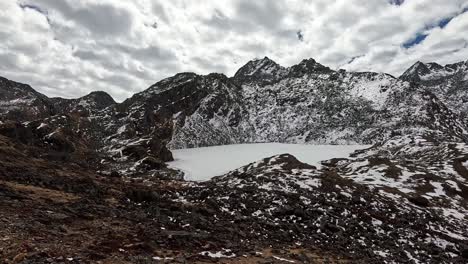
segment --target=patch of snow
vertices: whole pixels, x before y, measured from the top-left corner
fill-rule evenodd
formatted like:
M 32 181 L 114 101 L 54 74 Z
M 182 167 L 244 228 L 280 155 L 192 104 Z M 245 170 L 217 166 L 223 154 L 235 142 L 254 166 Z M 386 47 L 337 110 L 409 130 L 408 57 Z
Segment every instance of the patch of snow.
M 453 245 L 453 243 L 449 242 L 444 239 L 438 238 L 439 237 L 432 238 L 434 237 L 429 237 L 427 238 L 426 239 L 426 243 L 430 243 L 431 242 L 435 244 L 437 246 L 445 250 L 448 245 Z
M 278 260 L 291 263 L 295 263 L 295 261 L 286 259 L 280 257 L 274 256 L 272 256 L 273 258 Z
M 173 115 L 173 119 L 177 119 L 183 112 L 184 111 L 180 111 L 178 112 Z
M 90 108 L 91 104 L 90 106 L 90 102 L 84 99 L 81 99 L 78 103 L 77 105 L 81 106 L 85 108 Z
M 199 253 L 199 255 L 201 255 L 213 258 L 232 258 L 236 256 L 234 253 L 229 253 L 232 251 L 228 249 L 225 250 L 221 251 L 220 251 L 213 253 L 209 251 L 204 251 Z M 227 255 L 228 254 L 230 255 Z
M 38 130 L 48 125 L 44 123 L 41 123 L 36 129 Z
M 165 257 L 164 258 L 160 257 L 157 256 L 152 258 L 154 260 L 172 260 L 175 258 Z
M 448 185 L 452 188 L 459 192 L 463 192 L 462 191 L 456 182 L 455 182 L 451 180 L 447 180 L 446 183 Z
M 29 105 L 33 103 L 35 99 L 25 98 L 20 98 L 18 99 L 8 100 L 4 100 L 0 101 L 0 106 L 10 106 L 25 105 Z
M 468 160 L 464 162 L 461 164 L 466 168 L 468 169 Z
M 357 97 L 362 97 L 374 103 L 376 108 L 381 109 L 384 105 L 389 93 L 390 89 L 383 91 L 383 88 L 388 87 L 392 84 L 390 78 L 383 74 L 379 74 L 374 80 L 370 80 L 366 78 L 361 79 L 355 82 L 351 90 L 351 94 Z
M 449 216 L 459 220 L 464 220 L 468 215 L 468 211 L 461 208 L 454 209 L 450 208 L 445 208 L 442 207 L 438 208 L 434 208 L 441 210 L 444 216 L 445 217 Z
M 243 166 L 267 157 L 288 153 L 294 156 L 301 161 L 315 166 L 320 167 L 320 161 L 335 158 L 344 158 L 356 150 L 368 147 L 361 145 L 306 145 L 292 144 L 270 143 L 261 143 L 257 144 L 244 144 L 217 146 L 188 149 L 182 149 L 172 150 L 175 161 L 167 163 L 170 167 L 179 169 L 185 173 L 185 180 L 205 181 L 210 179 L 215 176 L 219 176 Z M 316 186 L 319 182 L 311 182 L 309 183 Z
M 434 192 L 428 193 L 426 194 L 432 197 L 437 197 L 444 196 L 446 195 L 443 189 L 442 183 L 438 182 L 431 182 L 431 184 L 434 188 Z
M 298 180 L 294 182 L 300 186 L 298 187 L 309 190 L 313 190 L 314 189 L 310 187 L 320 187 L 321 183 L 321 180 L 317 178 L 313 178 L 315 179 Z
M 379 190 L 379 194 L 380 194 L 387 197 L 392 199 L 396 201 L 400 201 L 402 197 L 400 195 L 384 191 L 385 190 Z
M 408 251 L 404 250 L 404 251 L 409 259 L 413 261 L 413 263 L 419 264 L 420 263 L 421 263 L 418 259 L 414 258 Z
M 372 224 L 375 226 L 379 226 L 382 225 L 383 222 L 377 219 L 373 218 L 372 220 Z
M 383 257 L 387 257 L 389 254 L 389 253 L 382 251 L 378 250 L 375 250 L 374 253 L 378 255 Z
M 127 125 L 126 124 L 118 128 L 117 133 L 117 134 L 121 134 L 125 132 L 126 130 Z

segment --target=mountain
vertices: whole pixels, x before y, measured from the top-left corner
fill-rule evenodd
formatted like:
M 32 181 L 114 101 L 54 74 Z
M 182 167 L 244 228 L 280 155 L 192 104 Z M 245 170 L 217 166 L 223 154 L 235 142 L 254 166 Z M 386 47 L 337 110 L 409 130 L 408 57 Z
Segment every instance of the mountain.
M 181 73 L 158 82 L 118 104 L 105 92 L 95 92 L 77 99 L 48 98 L 27 85 L 0 78 L 0 193 L 5 222 L 0 221 L 0 230 L 7 230 L 9 240 L 0 240 L 1 256 L 12 260 L 21 258 L 40 263 L 47 259 L 57 262 L 69 257 L 82 261 L 133 261 L 133 257 L 148 260 L 209 261 L 216 257 L 237 259 L 245 255 L 248 261 L 287 259 L 305 263 L 314 261 L 464 263 L 468 257 L 468 175 L 467 62 L 443 66 L 433 63 L 416 63 L 398 78 L 386 73 L 335 71 L 310 58 L 290 67 L 283 67 L 266 57 L 248 62 L 231 77 L 216 73 L 205 75 Z M 173 159 L 170 149 L 254 142 L 282 142 L 312 144 L 373 144 L 370 148 L 357 151 L 347 158 L 323 161 L 320 168 L 302 163 L 289 154 L 266 158 L 205 182 L 184 182 L 182 172 L 167 167 L 165 163 Z M 19 255 L 10 245 L 24 242 L 24 237 L 42 237 L 25 246 L 26 255 Z M 55 253 L 47 249 L 56 247 L 56 241 L 64 241 L 68 246 Z
M 21 120 L 30 120 L 42 118 L 53 114 L 53 106 L 46 96 L 36 91 L 28 85 L 15 82 L 2 77 L 0 77 L 0 120 L 16 119 Z
M 425 133 L 430 133 L 460 141 L 466 140 L 466 123 L 457 123 L 452 116 L 452 110 L 446 108 L 443 102 L 438 100 L 433 91 L 418 88 L 407 82 L 383 73 L 334 71 L 312 60 L 304 60 L 299 64 L 286 69 L 267 59 L 250 61 L 237 72 L 233 78 L 226 79 L 217 75 L 211 78 L 210 83 L 193 87 L 200 95 L 207 94 L 203 97 L 191 98 L 196 100 L 192 104 L 201 106 L 194 112 L 182 113 L 172 111 L 175 126 L 170 148 L 181 148 L 234 143 L 267 142 L 316 143 L 346 144 L 365 143 L 374 143 L 389 137 L 393 133 L 407 133 L 404 131 L 426 129 Z M 447 127 L 433 122 L 440 113 L 447 116 L 442 118 L 455 125 Z M 171 95 L 172 102 L 187 101 L 186 93 Z M 178 86 L 178 82 L 173 82 L 174 87 Z M 166 109 L 162 104 L 159 109 Z M 228 96 L 229 100 L 223 97 Z
M 62 113 L 75 112 L 85 112 L 88 114 L 92 114 L 89 112 L 97 112 L 117 103 L 114 100 L 110 95 L 105 92 L 101 91 L 96 91 L 77 99 L 73 99 L 53 98 L 50 99 L 53 103 L 58 112 Z
M 373 144 L 397 135 L 411 134 L 434 138 L 440 141 L 465 142 L 468 138 L 464 107 L 468 107 L 462 99 L 467 98 L 464 79 L 459 79 L 466 69 L 466 62 L 441 67 L 434 64 L 416 63 L 399 78 L 384 73 L 335 71 L 311 59 L 303 60 L 299 64 L 286 68 L 266 57 L 250 61 L 231 78 L 221 74 L 198 75 L 193 73 L 181 73 L 161 81 L 121 103 L 117 103 L 106 93 L 98 91 L 77 99 L 49 98 L 35 91 L 29 86 L 2 79 L 2 118 L 23 122 L 3 129 L 12 136 L 22 125 L 33 135 L 35 144 L 44 145 L 61 153 L 96 152 L 94 163 L 105 173 L 118 172 L 128 175 L 148 171 L 154 173 L 164 166 L 163 162 L 173 160 L 169 148 L 186 148 L 228 144 L 262 142 L 281 142 L 315 144 Z M 441 72 L 450 73 L 436 78 L 445 80 L 442 87 L 422 80 L 435 70 L 441 76 Z M 150 161 L 151 165 L 140 166 L 141 161 Z M 35 107 L 28 107 L 31 101 Z
M 261 82 L 263 83 L 274 82 L 288 74 L 288 69 L 281 66 L 267 57 L 260 59 L 252 60 L 242 67 L 236 72 L 234 77 L 239 83 L 250 82 Z
M 402 80 L 408 81 L 425 88 L 435 94 L 439 98 L 444 101 L 445 104 L 462 118 L 466 124 L 468 121 L 468 91 L 466 88 L 468 85 L 468 61 L 466 61 L 442 66 L 436 63 L 426 63 L 418 62 L 411 67 L 399 77 Z
M 448 79 L 455 79 L 459 81 L 463 82 L 467 81 L 468 61 L 449 64 L 443 66 L 436 63 L 425 63 L 418 61 L 403 73 L 400 77 L 400 79 L 414 82 L 419 83 L 423 83 L 427 85 L 438 83 L 442 83 Z
M 416 63 L 399 78 L 384 73 L 335 71 L 311 59 L 305 60 L 296 65 L 285 68 L 266 57 L 259 60 L 252 60 L 238 70 L 234 76 L 229 78 L 222 74 L 199 75 L 192 73 L 181 73 L 161 81 L 119 104 L 104 92 L 95 92 L 77 99 L 48 98 L 27 86 L 3 79 L 3 118 L 18 121 L 34 121 L 13 126 L 26 126 L 35 137 L 36 144 L 43 143 L 62 153 L 77 149 L 83 152 L 96 151 L 99 155 L 93 163 L 99 163 L 99 170 L 108 173 L 115 171 L 126 174 L 140 173 L 135 166 L 146 160 L 151 160 L 156 171 L 163 166 L 163 162 L 173 160 L 169 148 L 185 148 L 227 144 L 261 142 L 282 142 L 316 144 L 373 144 L 397 135 L 415 134 L 438 139 L 440 141 L 466 142 L 468 129 L 463 110 L 466 106 L 462 98 L 467 98 L 464 80 L 459 78 L 466 69 L 466 62 L 443 67 L 431 64 Z M 417 76 L 427 76 L 430 71 L 451 72 L 444 77 L 446 88 L 424 82 Z M 24 104 L 30 101 L 38 106 L 31 108 Z M 454 99 L 452 92 L 456 90 L 459 97 Z

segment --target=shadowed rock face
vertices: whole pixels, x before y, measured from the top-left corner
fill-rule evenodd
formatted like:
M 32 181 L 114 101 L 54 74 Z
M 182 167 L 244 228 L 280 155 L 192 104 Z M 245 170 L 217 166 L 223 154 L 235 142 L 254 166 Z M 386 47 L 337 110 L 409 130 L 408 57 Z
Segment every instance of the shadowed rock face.
M 0 78 L 0 237 L 0 258 L 18 262 L 60 262 L 71 256 L 78 262 L 106 261 L 111 263 L 149 261 L 156 255 L 180 262 L 206 262 L 219 255 L 240 261 L 247 254 L 247 262 L 276 261 L 275 256 L 304 263 L 316 261 L 407 262 L 416 259 L 423 263 L 465 263 L 468 245 L 467 193 L 468 169 L 467 124 L 463 110 L 467 101 L 465 73 L 466 62 L 444 66 L 418 63 L 399 78 L 380 73 L 335 71 L 309 58 L 287 69 L 265 58 L 249 62 L 231 78 L 219 74 L 199 75 L 192 73 L 182 73 L 161 81 L 121 103 L 117 103 L 105 92 L 95 92 L 78 99 L 48 98 L 28 86 Z M 266 158 L 203 183 L 183 182 L 183 173 L 166 167 L 165 162 L 173 159 L 170 149 L 250 142 L 333 143 L 373 143 L 374 147 L 354 153 L 350 158 L 325 161 L 319 168 L 301 162 L 289 154 Z M 58 248 L 57 241 L 66 246 Z

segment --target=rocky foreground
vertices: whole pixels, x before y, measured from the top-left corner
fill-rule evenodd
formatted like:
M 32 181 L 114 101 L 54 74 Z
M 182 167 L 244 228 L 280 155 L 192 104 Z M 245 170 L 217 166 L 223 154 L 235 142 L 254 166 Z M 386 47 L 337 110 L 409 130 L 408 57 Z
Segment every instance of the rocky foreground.
M 463 143 L 439 144 L 420 138 L 399 138 L 354 154 L 348 159 L 324 161 L 321 169 L 300 162 L 291 155 L 286 154 L 264 159 L 203 183 L 163 180 L 158 177 L 135 178 L 104 175 L 86 169 L 78 163 L 46 160 L 39 157 L 38 149 L 1 135 L 0 141 L 0 258 L 6 263 L 298 263 L 465 263 L 468 259 L 468 187 L 468 147 Z M 410 153 L 403 148 L 411 148 L 411 157 L 406 157 Z

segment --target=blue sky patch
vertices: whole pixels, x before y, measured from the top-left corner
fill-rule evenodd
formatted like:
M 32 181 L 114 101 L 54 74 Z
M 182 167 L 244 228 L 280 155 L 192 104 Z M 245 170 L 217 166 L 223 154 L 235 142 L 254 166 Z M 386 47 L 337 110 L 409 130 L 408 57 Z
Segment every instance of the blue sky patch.
M 468 12 L 468 7 L 466 8 L 465 8 L 459 13 L 451 17 L 445 18 L 439 21 L 437 26 L 441 28 L 443 28 L 449 23 L 450 23 L 451 20 L 460 15 L 466 12 Z
M 425 40 L 428 35 L 429 34 L 418 33 L 415 38 L 412 39 L 402 44 L 403 47 L 407 49 L 419 44 L 420 43 Z
M 407 49 L 419 44 L 420 43 L 425 40 L 428 35 L 429 34 L 422 33 L 420 32 L 413 38 L 409 40 L 402 44 L 403 47 Z M 424 30 L 429 30 L 438 27 L 442 29 L 446 27 L 450 22 L 452 20 L 456 17 L 466 12 L 468 12 L 468 8 L 464 8 L 461 12 L 456 14 L 456 15 L 446 18 L 442 19 L 443 20 L 438 21 L 436 25 L 424 28 L 426 29 Z
M 390 4 L 394 5 L 398 5 L 398 6 L 404 3 L 405 0 L 389 0 Z

